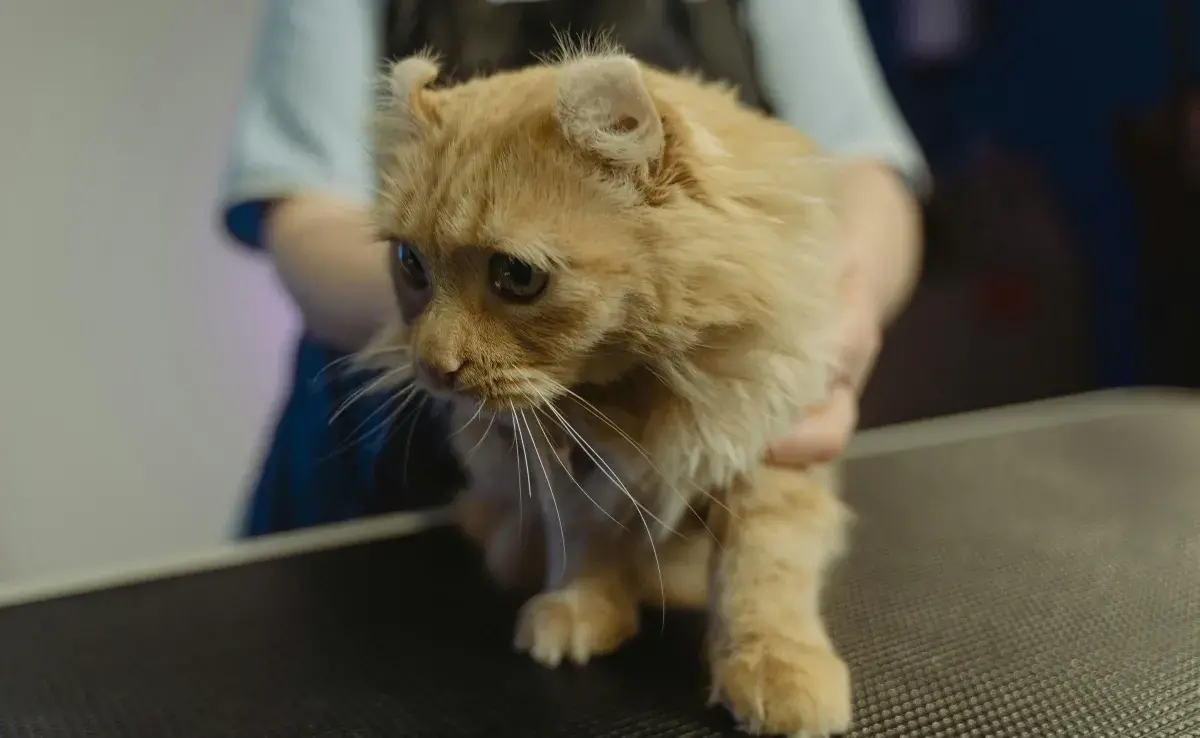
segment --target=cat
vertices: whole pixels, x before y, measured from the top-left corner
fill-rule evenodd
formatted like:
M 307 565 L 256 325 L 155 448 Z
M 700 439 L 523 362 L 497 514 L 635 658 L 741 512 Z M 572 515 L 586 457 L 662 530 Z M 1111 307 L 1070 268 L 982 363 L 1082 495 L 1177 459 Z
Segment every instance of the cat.
M 453 441 L 472 481 L 456 503 L 462 529 L 483 547 L 488 568 L 505 585 L 540 584 L 519 614 L 514 645 L 548 667 L 608 654 L 637 633 L 640 604 L 704 607 L 709 612 L 706 649 L 714 703 L 724 703 L 748 733 L 825 734 L 846 731 L 851 719 L 850 678 L 820 618 L 820 592 L 826 569 L 842 550 L 849 513 L 836 493 L 833 468 L 783 469 L 763 463 L 766 448 L 824 396 L 831 373 L 839 262 L 830 192 L 837 168 L 804 134 L 740 104 L 729 87 L 652 69 L 615 48 L 593 46 L 535 65 L 440 87 L 437 60 L 424 54 L 400 60 L 388 72 L 374 142 L 381 181 L 375 221 L 392 247 L 390 262 L 399 305 L 395 321 L 363 355 L 394 377 L 415 376 L 413 387 L 450 403 L 457 421 Z

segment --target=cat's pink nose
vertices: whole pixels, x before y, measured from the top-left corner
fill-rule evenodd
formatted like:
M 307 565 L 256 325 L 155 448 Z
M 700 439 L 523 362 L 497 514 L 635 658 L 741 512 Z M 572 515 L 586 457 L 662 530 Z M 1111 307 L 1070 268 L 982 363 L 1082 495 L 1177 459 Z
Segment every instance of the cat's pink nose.
M 466 362 L 459 362 L 452 364 L 448 362 L 431 362 L 422 360 L 418 362 L 419 370 L 426 380 L 436 389 L 451 390 L 457 389 L 459 382 L 459 373 Z

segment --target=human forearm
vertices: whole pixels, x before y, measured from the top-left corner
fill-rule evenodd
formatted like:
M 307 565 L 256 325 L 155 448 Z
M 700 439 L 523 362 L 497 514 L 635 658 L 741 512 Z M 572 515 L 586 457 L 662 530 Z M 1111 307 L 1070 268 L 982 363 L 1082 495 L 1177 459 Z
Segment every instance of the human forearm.
M 902 310 L 910 297 L 919 275 L 922 241 L 920 209 L 916 200 L 891 168 L 875 160 L 851 161 L 840 179 L 837 196 L 843 243 L 853 251 L 850 257 L 858 260 L 858 270 L 882 328 L 891 322 Z
M 281 279 L 300 310 L 308 330 L 319 340 L 333 347 L 349 351 L 360 349 L 381 326 L 394 303 L 386 259 L 386 245 L 377 241 L 367 210 L 330 197 L 303 195 L 282 200 L 272 207 L 266 226 L 266 243 Z

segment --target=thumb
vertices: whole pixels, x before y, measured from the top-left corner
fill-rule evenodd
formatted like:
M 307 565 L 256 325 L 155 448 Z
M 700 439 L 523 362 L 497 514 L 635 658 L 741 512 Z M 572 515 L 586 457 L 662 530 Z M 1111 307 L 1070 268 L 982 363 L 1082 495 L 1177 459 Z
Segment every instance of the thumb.
M 781 466 L 800 467 L 833 461 L 840 455 L 849 441 L 857 422 L 858 411 L 857 394 L 849 384 L 839 382 L 832 387 L 826 402 L 812 410 L 790 435 L 769 447 L 767 458 L 769 463 Z

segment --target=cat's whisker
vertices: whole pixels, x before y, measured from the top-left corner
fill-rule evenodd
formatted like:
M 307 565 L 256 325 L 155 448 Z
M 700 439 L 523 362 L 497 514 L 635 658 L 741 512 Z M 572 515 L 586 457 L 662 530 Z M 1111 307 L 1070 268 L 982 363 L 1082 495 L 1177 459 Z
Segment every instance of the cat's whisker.
M 617 433 L 636 450 L 657 474 L 670 485 L 675 494 L 686 500 L 680 491 L 668 480 L 666 476 L 653 462 L 646 450 L 613 421 L 587 400 L 565 386 L 560 385 L 558 390 L 575 401 Z M 736 518 L 736 513 L 709 492 L 700 487 L 693 482 L 691 485 L 693 489 Z M 700 517 L 693 509 L 693 513 Z
M 316 373 L 311 381 L 314 387 L 320 387 L 320 383 L 327 374 L 346 365 L 347 373 L 354 373 L 369 371 L 369 367 L 361 366 L 364 362 L 392 354 L 407 354 L 407 349 L 398 347 L 380 347 L 376 348 L 367 348 L 356 353 L 344 355 L 329 362 Z
M 346 355 L 329 362 L 314 375 L 311 381 L 313 387 L 323 387 L 321 383 L 328 373 L 348 363 L 355 362 L 357 357 L 353 355 Z
M 384 373 L 372 381 L 357 389 L 339 405 L 332 414 L 328 422 L 332 424 L 348 409 L 365 396 L 381 389 L 390 383 L 401 378 L 411 365 L 405 365 L 396 367 Z
M 470 461 L 473 455 L 481 446 L 486 439 L 496 419 L 496 415 L 494 412 L 490 417 L 489 421 L 483 433 L 479 439 L 465 455 L 463 461 L 464 464 Z
M 557 419 L 558 423 L 576 442 L 589 456 L 601 471 L 629 500 L 636 507 L 647 514 L 667 531 L 676 535 L 681 535 L 640 502 L 620 479 L 616 472 L 591 444 L 570 424 L 557 408 L 552 405 L 545 406 Z
M 569 478 L 586 498 L 600 511 L 621 528 L 627 530 L 626 526 L 614 517 L 610 512 L 597 502 L 575 478 L 570 470 L 559 454 L 555 453 L 555 457 Z M 534 407 L 534 418 L 539 427 L 548 447 L 553 447 L 553 442 L 538 416 L 545 414 L 536 407 Z
M 478 403 L 475 413 L 461 426 L 457 430 L 450 434 L 449 438 L 454 438 L 478 418 L 483 409 L 483 405 Z
M 528 431 L 528 442 L 533 448 L 536 457 L 542 470 L 549 496 L 554 507 L 559 524 L 563 555 L 561 566 L 560 576 L 565 576 L 567 569 L 567 545 L 565 535 L 565 530 L 557 501 L 553 491 L 550 476 L 539 451 L 526 417 L 522 409 L 516 419 L 516 423 L 520 432 L 520 423 L 524 422 L 526 431 Z
M 666 608 L 665 583 L 662 572 L 660 558 L 658 554 L 653 533 L 646 518 L 647 513 L 668 530 L 672 530 L 666 523 L 660 520 L 639 502 L 634 497 L 620 480 L 613 473 L 609 478 L 626 496 L 633 503 L 635 511 L 643 524 L 656 566 L 656 571 L 660 587 L 660 602 L 663 613 L 662 627 L 665 631 Z M 572 436 L 597 464 L 599 468 L 608 467 L 606 463 L 592 447 L 578 433 L 553 405 L 546 405 L 547 409 L 556 416 L 561 427 Z
M 522 456 L 524 457 L 526 473 L 526 478 L 530 479 L 528 494 L 532 500 L 532 484 L 529 472 L 529 463 L 528 456 L 524 452 L 524 445 L 516 419 L 516 409 L 514 403 L 509 403 L 514 425 L 513 441 L 514 447 L 518 451 L 514 455 L 517 461 L 518 506 L 519 518 L 519 536 L 523 530 L 523 497 L 521 483 Z
M 386 410 L 394 403 L 402 399 L 398 407 L 392 408 L 391 412 L 380 423 L 385 424 L 391 422 L 406 408 L 415 394 L 414 389 L 411 385 L 401 391 L 388 396 L 386 400 L 377 408 L 370 413 L 354 428 L 347 434 L 352 440 L 346 442 L 349 448 L 364 440 L 381 427 L 381 424 L 376 424 L 371 430 L 363 432 L 360 436 L 355 436 L 373 419 Z
M 647 364 L 646 366 L 647 370 L 665 386 L 670 388 L 671 386 L 667 379 L 655 368 Z
M 429 396 L 421 392 L 414 392 L 414 394 L 419 394 L 423 395 L 421 402 L 419 403 L 412 419 L 412 423 L 405 446 L 405 454 L 403 467 L 402 484 L 407 490 L 408 482 L 408 472 L 412 440 L 416 429 L 429 401 Z
M 386 380 L 384 376 L 380 376 L 368 383 L 360 387 L 350 394 L 334 411 L 327 422 L 331 425 L 347 410 L 359 400 L 368 394 L 374 389 L 381 387 Z
M 403 409 L 403 404 L 399 407 L 394 408 L 370 430 L 364 432 L 358 436 L 349 438 L 332 451 L 320 458 L 322 462 L 329 460 L 347 451 L 363 441 L 379 429 L 393 424 Z M 390 395 L 374 413 L 386 408 L 398 398 Z
M 510 408 L 515 429 L 514 434 L 514 441 L 518 447 L 520 456 L 524 457 L 524 461 L 526 476 L 526 492 L 532 500 L 533 495 L 533 490 L 530 461 L 528 455 L 528 450 L 525 444 L 525 440 L 518 421 L 518 412 L 514 404 L 510 402 Z M 520 466 L 518 466 L 518 475 L 520 472 Z
M 578 403 L 585 409 L 617 433 L 639 453 L 647 463 L 684 503 L 688 508 L 702 523 L 714 541 L 718 540 L 703 518 L 691 505 L 686 498 L 654 463 L 643 447 L 638 443 L 625 431 L 587 400 L 568 388 L 560 385 L 560 391 Z M 693 483 L 693 487 L 712 502 L 719 506 L 731 515 L 736 516 L 732 510 L 710 493 Z

